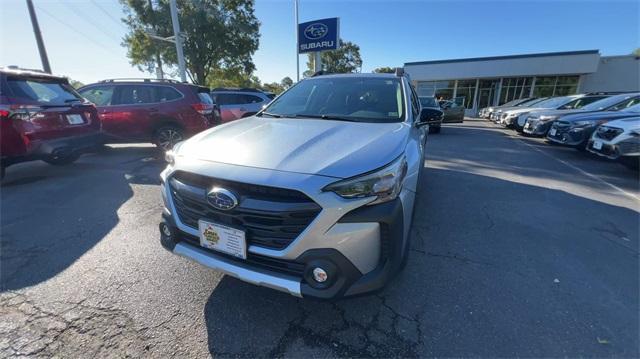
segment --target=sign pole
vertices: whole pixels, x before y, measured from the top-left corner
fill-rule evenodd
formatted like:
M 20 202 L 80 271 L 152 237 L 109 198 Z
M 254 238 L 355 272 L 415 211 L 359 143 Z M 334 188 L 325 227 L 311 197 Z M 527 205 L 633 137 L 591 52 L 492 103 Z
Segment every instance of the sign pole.
M 321 52 L 318 51 L 314 53 L 314 72 L 318 72 L 322 70 L 321 56 Z
M 298 0 L 294 0 L 295 23 L 296 45 L 296 82 L 299 82 L 300 78 L 299 63 L 299 41 L 298 26 L 299 22 L 298 13 Z
M 179 72 L 182 82 L 187 82 L 186 78 L 185 61 L 183 53 L 182 37 L 181 36 L 177 10 L 176 0 L 170 0 L 170 8 L 173 27 L 175 37 L 175 41 L 178 60 L 179 68 Z

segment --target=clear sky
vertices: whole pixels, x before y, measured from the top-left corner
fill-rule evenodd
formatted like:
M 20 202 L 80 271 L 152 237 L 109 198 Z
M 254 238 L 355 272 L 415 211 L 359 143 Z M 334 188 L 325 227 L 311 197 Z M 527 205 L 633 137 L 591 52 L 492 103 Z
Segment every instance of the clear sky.
M 327 1 L 300 0 L 300 22 L 327 17 L 340 17 L 341 38 L 360 45 L 365 73 L 379 66 L 401 66 L 403 62 L 530 53 L 598 49 L 604 55 L 628 54 L 640 45 L 640 0 L 618 1 L 605 0 L 595 1 L 427 1 Z M 53 72 L 87 83 L 106 78 L 151 76 L 139 72 L 128 63 L 125 49 L 119 45 L 126 29 L 118 20 L 123 15 L 118 0 L 34 0 Z M 260 48 L 254 56 L 258 76 L 264 82 L 280 81 L 285 75 L 295 79 L 295 44 L 293 0 L 256 0 L 256 15 L 261 22 Z M 24 0 L 0 0 L 0 38 L 2 42 L 0 65 L 17 65 L 30 68 L 41 68 L 36 46 Z M 301 73 L 306 69 L 306 56 L 300 56 Z

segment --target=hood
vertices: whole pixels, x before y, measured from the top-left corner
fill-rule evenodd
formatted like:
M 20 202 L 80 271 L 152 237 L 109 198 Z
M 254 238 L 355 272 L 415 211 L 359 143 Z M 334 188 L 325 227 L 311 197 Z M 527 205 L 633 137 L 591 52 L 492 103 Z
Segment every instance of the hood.
M 638 116 L 638 113 L 629 112 L 623 111 L 600 111 L 596 112 L 590 112 L 571 114 L 562 117 L 562 121 L 568 122 L 589 120 L 591 121 L 608 120 L 621 118 Z
M 507 111 L 503 111 L 503 113 L 514 114 L 519 114 L 533 111 L 538 109 L 526 107 L 512 107 L 511 109 Z
M 561 116 L 578 113 L 584 113 L 588 112 L 588 111 L 577 109 L 561 109 L 563 110 L 555 109 L 538 109 L 534 111 L 529 115 L 536 117 L 547 116 L 555 116 L 556 118 Z
M 640 117 L 636 116 L 631 118 L 621 119 L 608 122 L 603 126 L 611 127 L 620 128 L 624 130 L 625 132 L 634 130 L 636 131 L 640 130 Z
M 347 178 L 373 170 L 389 163 L 403 153 L 410 133 L 410 126 L 404 123 L 364 123 L 302 118 L 291 119 L 263 118 L 253 116 L 210 129 L 195 136 L 183 143 L 178 150 L 177 156 L 235 165 L 342 178 Z

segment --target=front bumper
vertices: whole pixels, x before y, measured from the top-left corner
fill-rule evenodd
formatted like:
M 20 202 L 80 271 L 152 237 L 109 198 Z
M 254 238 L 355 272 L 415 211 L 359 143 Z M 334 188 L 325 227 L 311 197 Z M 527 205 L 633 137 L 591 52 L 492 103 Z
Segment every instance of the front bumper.
M 621 157 L 636 157 L 640 156 L 640 138 L 637 137 L 625 136 L 626 138 L 622 139 L 618 139 L 614 142 L 592 137 L 587 144 L 587 150 L 592 153 L 611 159 L 618 159 Z M 599 148 L 593 147 L 596 141 L 600 142 Z
M 552 126 L 548 133 L 547 132 L 546 138 L 551 141 L 556 143 L 571 146 L 576 146 L 583 145 L 591 136 L 596 127 L 597 126 L 581 127 L 560 127 Z
M 523 128 L 523 132 L 529 135 L 538 136 L 545 136 L 551 127 L 553 121 L 545 121 L 533 120 L 527 119 Z
M 247 229 L 247 260 L 234 258 L 225 254 L 199 247 L 199 231 L 183 224 L 177 210 L 165 175 L 162 186 L 165 205 L 161 226 L 167 226 L 170 236 L 161 232 L 161 244 L 172 253 L 189 258 L 201 264 L 250 283 L 275 289 L 295 296 L 331 299 L 367 293 L 382 288 L 399 269 L 406 240 L 405 230 L 406 214 L 412 207 L 414 193 L 404 188 L 399 197 L 392 201 L 372 206 L 364 206 L 370 199 L 347 201 L 332 193 L 312 194 L 311 198 L 322 206 L 322 211 L 296 239 L 284 249 L 276 250 L 252 244 L 251 229 Z M 329 285 L 323 286 L 313 281 L 311 272 L 315 266 L 331 269 L 333 279 Z M 285 177 L 308 176 L 297 174 L 290 174 Z M 279 178 L 271 178 L 276 184 Z M 322 177 L 312 176 L 315 181 Z M 263 170 L 253 169 L 257 174 Z

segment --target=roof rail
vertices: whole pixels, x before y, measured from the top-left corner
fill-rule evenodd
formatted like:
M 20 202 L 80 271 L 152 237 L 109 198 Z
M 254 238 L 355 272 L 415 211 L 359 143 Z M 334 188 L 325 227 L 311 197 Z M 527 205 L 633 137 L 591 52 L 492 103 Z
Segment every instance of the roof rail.
M 163 79 L 143 78 L 116 78 L 112 79 L 107 79 L 99 81 L 99 83 L 123 82 L 134 82 L 136 81 L 141 82 L 161 82 L 176 83 L 180 83 L 182 82 L 176 80 L 170 79 Z
M 245 87 L 246 88 L 238 87 L 216 87 L 218 88 L 214 88 L 210 91 L 233 91 L 252 92 L 264 92 L 258 89 Z

